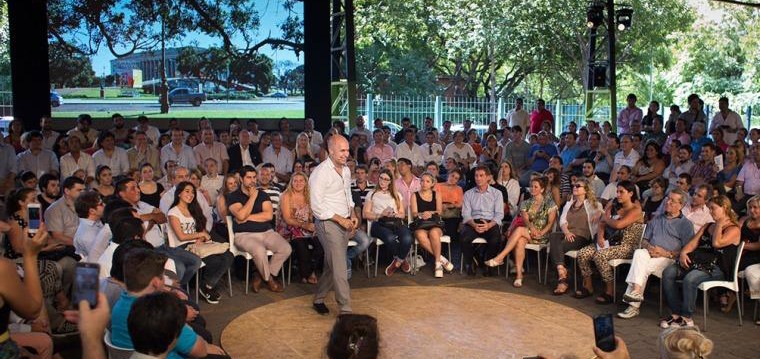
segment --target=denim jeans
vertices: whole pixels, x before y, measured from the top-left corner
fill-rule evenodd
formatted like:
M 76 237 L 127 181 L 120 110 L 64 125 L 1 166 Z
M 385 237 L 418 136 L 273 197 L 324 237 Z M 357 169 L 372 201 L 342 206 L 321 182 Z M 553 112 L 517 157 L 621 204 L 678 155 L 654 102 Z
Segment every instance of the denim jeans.
M 698 287 L 700 283 L 713 280 L 722 280 L 724 276 L 723 272 L 717 267 L 709 273 L 698 270 L 691 270 L 683 276 L 684 270 L 677 262 L 664 269 L 662 278 L 663 288 L 668 305 L 672 313 L 681 316 L 689 318 L 693 317 L 695 309 L 698 292 Z M 675 281 L 682 278 L 682 297 L 679 296 L 679 284 Z
M 404 259 L 409 252 L 412 242 L 412 235 L 408 227 L 402 226 L 394 229 L 377 222 L 372 225 L 370 236 L 378 238 L 383 241 L 388 253 L 395 258 Z
M 155 249 L 160 253 L 165 254 L 175 262 L 178 277 L 180 278 L 180 284 L 184 286 L 188 284 L 201 266 L 201 258 L 194 254 L 180 247 L 167 247 L 166 245 L 162 245 Z
M 357 230 L 352 240 L 358 244 L 353 247 L 348 247 L 347 254 L 347 258 L 349 262 L 365 251 L 369 247 L 371 243 L 371 239 L 365 231 L 361 230 Z

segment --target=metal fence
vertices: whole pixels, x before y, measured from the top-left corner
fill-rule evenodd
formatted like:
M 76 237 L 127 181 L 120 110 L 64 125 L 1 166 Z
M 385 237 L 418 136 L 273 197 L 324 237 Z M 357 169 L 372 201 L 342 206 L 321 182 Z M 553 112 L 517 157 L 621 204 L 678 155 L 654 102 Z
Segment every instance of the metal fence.
M 425 117 L 429 116 L 433 118 L 435 128 L 441 128 L 443 122 L 448 120 L 455 124 L 460 124 L 465 120 L 471 120 L 474 125 L 488 125 L 489 122 L 504 118 L 515 105 L 516 98 L 500 98 L 493 102 L 488 98 L 448 98 L 441 96 L 417 97 L 389 96 L 377 96 L 370 94 L 360 98 L 358 102 L 358 112 L 370 120 L 379 118 L 400 124 L 402 118 L 409 117 L 416 126 L 421 128 Z M 585 103 L 572 100 L 558 100 L 546 102 L 546 107 L 555 117 L 555 132 L 559 133 L 566 129 L 568 124 L 573 121 L 580 126 L 585 125 L 587 119 L 586 114 Z M 760 120 L 759 116 L 752 117 L 753 112 L 760 111 L 760 103 L 735 109 L 744 121 L 746 128 L 760 127 Z M 597 121 L 605 121 L 610 119 L 610 106 L 595 106 L 591 118 Z M 524 107 L 526 111 L 531 112 L 536 107 L 534 99 L 525 98 Z M 709 106 L 705 109 L 708 120 L 712 118 L 717 109 Z M 667 120 L 669 111 L 666 105 L 662 105 L 659 113 Z M 617 107 L 618 111 L 627 105 L 621 102 Z
M 12 97 L 11 76 L 0 76 L 0 116 L 13 116 L 13 102 Z

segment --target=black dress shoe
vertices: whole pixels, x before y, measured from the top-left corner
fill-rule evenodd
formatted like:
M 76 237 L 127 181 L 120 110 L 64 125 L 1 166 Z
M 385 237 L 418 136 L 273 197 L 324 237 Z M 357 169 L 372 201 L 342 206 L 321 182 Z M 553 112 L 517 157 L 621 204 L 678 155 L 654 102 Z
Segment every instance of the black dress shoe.
M 323 303 L 313 303 L 313 307 L 316 312 L 321 315 L 325 315 L 329 314 L 329 310 L 327 306 Z
M 466 272 L 468 276 L 476 276 L 476 272 L 475 268 L 471 265 L 466 265 L 465 268 L 466 268 Z

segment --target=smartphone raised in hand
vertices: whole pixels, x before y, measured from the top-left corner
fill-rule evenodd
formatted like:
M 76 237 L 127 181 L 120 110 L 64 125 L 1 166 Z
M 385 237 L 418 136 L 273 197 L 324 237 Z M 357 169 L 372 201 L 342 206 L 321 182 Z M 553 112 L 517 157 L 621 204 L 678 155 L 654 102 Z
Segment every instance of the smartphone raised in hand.
M 612 314 L 609 313 L 605 314 L 601 314 L 593 318 L 594 331 L 596 346 L 606 352 L 611 352 L 616 349 L 613 319 Z
M 76 268 L 75 275 L 75 279 L 72 298 L 74 305 L 78 307 L 80 301 L 85 300 L 89 303 L 90 307 L 93 308 L 97 305 L 97 301 L 99 288 L 99 279 L 100 265 L 95 263 L 78 262 Z
M 28 234 L 35 234 L 40 226 L 42 214 L 41 207 L 40 203 L 29 203 L 27 206 L 27 212 L 29 224 L 28 229 Z

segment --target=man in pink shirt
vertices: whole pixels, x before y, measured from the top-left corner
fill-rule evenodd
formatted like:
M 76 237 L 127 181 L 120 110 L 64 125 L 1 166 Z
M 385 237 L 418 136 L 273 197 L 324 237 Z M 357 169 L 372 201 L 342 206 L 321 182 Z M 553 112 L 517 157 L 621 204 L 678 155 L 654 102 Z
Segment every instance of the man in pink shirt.
M 412 164 L 410 160 L 406 158 L 398 158 L 398 169 L 400 176 L 394 183 L 395 188 L 401 195 L 403 200 L 404 206 L 408 209 L 410 205 L 410 202 L 414 193 L 420 190 L 421 186 L 420 178 L 416 177 L 412 172 Z
M 366 160 L 367 164 L 372 158 L 377 158 L 381 160 L 381 164 L 395 157 L 393 147 L 385 143 L 384 137 L 383 130 L 377 129 L 373 131 L 373 136 L 374 142 L 366 151 Z
M 686 144 L 690 144 L 691 140 L 690 136 L 686 132 L 686 120 L 681 118 L 676 120 L 676 131 L 668 136 L 662 149 L 662 152 L 667 155 L 670 151 L 671 143 L 675 140 L 679 140 L 682 145 Z
M 636 106 L 637 99 L 636 95 L 631 93 L 627 97 L 627 102 L 628 106 L 622 110 L 621 110 L 617 119 L 617 129 L 619 134 L 623 134 L 630 133 L 631 129 L 631 122 L 635 120 L 641 121 L 643 116 L 642 110 Z

